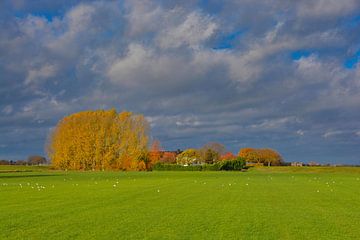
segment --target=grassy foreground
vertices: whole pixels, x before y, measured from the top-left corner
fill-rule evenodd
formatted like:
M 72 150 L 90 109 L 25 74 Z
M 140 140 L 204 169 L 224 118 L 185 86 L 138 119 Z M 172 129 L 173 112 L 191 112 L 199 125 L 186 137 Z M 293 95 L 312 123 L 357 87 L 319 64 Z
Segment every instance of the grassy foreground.
M 276 167 L 251 169 L 247 172 L 65 172 L 23 167 L 16 172 L 16 167 L 0 167 L 0 239 L 359 239 L 360 233 L 360 168 L 304 168 Z

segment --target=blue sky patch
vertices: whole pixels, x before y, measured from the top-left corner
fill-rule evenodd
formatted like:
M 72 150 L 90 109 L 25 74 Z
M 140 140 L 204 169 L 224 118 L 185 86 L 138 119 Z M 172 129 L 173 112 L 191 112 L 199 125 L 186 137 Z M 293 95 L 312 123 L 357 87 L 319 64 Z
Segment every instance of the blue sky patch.
M 360 59 L 360 49 L 354 56 L 350 58 L 345 60 L 344 65 L 344 67 L 350 69 L 355 68 Z
M 356 27 L 360 25 L 360 15 L 357 15 L 351 18 L 346 20 L 345 22 L 345 26 L 351 28 L 352 28 Z
M 230 49 L 234 48 L 235 41 L 239 39 L 239 37 L 243 36 L 245 33 L 245 31 L 243 31 L 239 30 L 241 31 L 236 31 L 226 35 L 222 37 L 214 48 L 215 49 L 219 50 L 224 49 Z
M 297 50 L 299 51 L 295 51 L 291 53 L 291 58 L 294 60 L 298 60 L 303 57 L 307 57 L 311 55 L 311 52 L 307 50 Z

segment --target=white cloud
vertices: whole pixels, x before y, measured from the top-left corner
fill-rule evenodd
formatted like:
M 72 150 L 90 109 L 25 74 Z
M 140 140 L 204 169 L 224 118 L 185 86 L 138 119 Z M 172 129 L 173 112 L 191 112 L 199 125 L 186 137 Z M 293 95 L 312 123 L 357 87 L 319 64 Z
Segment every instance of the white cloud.
M 32 69 L 29 70 L 27 76 L 25 80 L 25 84 L 27 85 L 34 84 L 38 84 L 42 82 L 42 81 L 46 81 L 48 78 L 53 77 L 57 74 L 57 68 L 55 65 L 47 64 L 38 68 Z
M 282 28 L 284 24 L 283 22 L 278 22 L 273 30 L 270 31 L 266 34 L 265 39 L 267 42 L 271 42 L 275 41 L 277 36 L 278 36 L 279 32 Z
M 301 130 L 297 130 L 296 133 L 296 134 L 300 136 L 304 136 L 305 132 L 304 131 L 300 129 Z
M 140 1 L 133 0 L 125 2 L 128 9 L 128 12 L 126 16 L 129 22 L 130 35 L 134 36 L 135 35 L 142 34 L 145 32 L 157 31 L 155 30 L 163 23 L 162 19 L 164 15 L 164 10 L 153 2 L 145 0 L 146 1 Z
M 48 21 L 45 18 L 36 16 L 29 15 L 27 18 L 18 20 L 19 28 L 19 30 L 23 33 L 28 37 L 32 38 L 39 37 L 44 37 L 44 33 L 49 34 L 50 29 Z M 42 39 L 37 39 L 40 40 Z
M 315 1 L 311 0 L 307 0 L 303 1 L 298 1 L 298 15 L 304 17 L 332 17 L 343 16 L 347 14 L 351 13 L 355 11 L 359 5 L 359 2 L 356 0 L 319 0 Z
M 325 138 L 329 138 L 334 137 L 339 135 L 344 134 L 344 131 L 338 130 L 329 130 L 323 134 L 324 139 Z
M 275 119 L 267 119 L 257 124 L 253 124 L 249 127 L 256 129 L 273 129 L 282 128 L 286 126 L 286 125 L 293 124 L 301 122 L 302 121 L 293 116 L 288 116 L 290 117 L 286 117 Z
M 301 57 L 299 60 L 295 61 L 298 73 L 307 80 L 309 80 L 313 82 L 316 82 L 323 81 L 322 75 L 324 74 L 324 67 L 321 61 L 319 61 L 318 57 L 315 55 L 311 55 L 308 57 Z
M 201 122 L 196 118 L 198 117 L 192 116 L 191 117 L 179 118 L 178 118 L 176 122 L 175 121 L 176 126 L 181 127 L 196 127 L 201 125 Z
M 217 28 L 217 24 L 213 21 L 211 17 L 197 12 L 191 12 L 190 14 L 186 15 L 185 19 L 177 25 L 169 25 L 164 28 L 160 33 L 157 39 L 159 46 L 163 48 L 175 48 L 185 46 L 192 48 L 198 48 L 207 40 L 213 35 Z
M 181 54 L 176 55 L 156 52 L 156 48 L 151 48 L 138 44 L 130 44 L 127 52 L 125 56 L 117 59 L 110 65 L 107 71 L 107 75 L 113 83 L 120 86 L 135 87 L 147 86 L 147 90 L 155 88 L 162 89 L 166 91 L 178 87 L 183 87 L 194 84 L 194 81 L 203 81 L 205 76 L 215 67 L 224 64 L 225 60 L 222 55 L 208 51 L 194 51 L 191 55 L 185 56 Z
M 151 50 L 147 50 L 142 46 L 138 44 L 130 44 L 127 55 L 123 58 L 121 58 L 113 63 L 109 68 L 108 75 L 113 82 L 119 82 L 127 85 L 131 85 L 136 84 L 136 80 L 141 81 L 144 76 L 151 70 L 151 64 L 150 62 L 153 54 Z
M 96 1 L 91 3 L 81 3 L 73 7 L 68 11 L 65 14 L 61 19 L 56 18 L 51 23 L 52 31 L 45 46 L 49 50 L 56 55 L 70 59 L 79 57 L 80 52 L 86 50 L 85 46 L 90 44 L 102 34 L 103 32 L 113 28 L 112 24 L 116 19 L 118 26 L 116 27 L 120 30 L 124 20 L 121 17 L 119 7 L 117 3 L 112 1 L 105 2 L 103 1 Z
M 69 34 L 76 34 L 80 32 L 89 30 L 90 25 L 93 21 L 93 17 L 96 11 L 96 9 L 94 5 L 84 4 L 80 4 L 73 8 L 66 14 L 65 21 L 67 21 Z

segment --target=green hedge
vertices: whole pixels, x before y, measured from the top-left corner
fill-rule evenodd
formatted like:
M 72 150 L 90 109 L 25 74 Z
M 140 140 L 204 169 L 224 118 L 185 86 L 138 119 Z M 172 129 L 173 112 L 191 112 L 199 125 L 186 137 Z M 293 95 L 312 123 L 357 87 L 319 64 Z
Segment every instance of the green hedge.
M 244 158 L 242 158 L 238 157 L 237 159 L 233 160 L 229 160 L 220 162 L 220 166 L 219 170 L 223 170 L 227 171 L 231 170 L 235 171 L 239 171 L 246 168 L 246 162 Z
M 223 161 L 213 164 L 192 165 L 186 166 L 174 164 L 167 164 L 159 163 L 155 164 L 152 168 L 152 170 L 159 171 L 239 171 L 246 168 L 246 164 L 245 159 L 239 157 L 239 158 L 232 160 Z
M 159 171 L 202 171 L 202 166 L 200 165 L 194 165 L 186 166 L 175 164 L 170 164 L 156 163 L 152 168 L 152 170 Z

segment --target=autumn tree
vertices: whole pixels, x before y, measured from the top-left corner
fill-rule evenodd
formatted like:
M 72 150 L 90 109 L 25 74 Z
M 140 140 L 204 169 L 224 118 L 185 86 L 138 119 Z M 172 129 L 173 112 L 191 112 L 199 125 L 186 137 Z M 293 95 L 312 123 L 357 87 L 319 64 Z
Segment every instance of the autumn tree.
M 115 109 L 107 111 L 103 110 L 79 112 L 63 118 L 54 129 L 49 138 L 47 149 L 48 154 L 54 167 L 61 169 L 102 169 L 140 170 L 144 168 L 144 158 L 147 154 L 148 136 L 148 123 L 142 115 L 136 115 L 130 112 L 125 112 L 117 113 Z
M 210 149 L 216 152 L 220 155 L 222 155 L 226 153 L 226 148 L 223 144 L 215 142 L 210 142 L 206 144 L 201 148 L 204 149 Z
M 200 150 L 194 149 L 187 149 L 177 156 L 176 161 L 178 164 L 185 165 L 197 164 L 201 163 L 201 155 L 199 151 Z
M 171 164 L 176 163 L 176 153 L 174 152 L 164 152 L 160 159 L 161 164 L 162 163 L 166 163 Z
M 272 149 L 266 148 L 267 149 L 262 149 L 262 157 L 264 160 L 264 164 L 269 165 L 267 166 L 274 165 L 281 165 L 283 161 L 283 159 L 281 155 L 276 151 Z
M 220 160 L 220 156 L 224 154 L 225 154 L 226 150 L 225 146 L 219 143 L 215 142 L 211 142 L 206 144 L 199 150 L 201 157 L 203 163 L 207 163 L 211 164 Z
M 220 156 L 220 160 L 223 161 L 229 160 L 233 160 L 237 158 L 232 152 L 228 152 Z
M 160 141 L 158 140 L 154 140 L 151 146 L 149 153 L 149 160 L 148 167 L 150 167 L 160 161 L 162 148 L 161 149 Z
M 240 150 L 238 155 L 246 159 L 246 161 L 254 163 L 261 163 L 269 166 L 272 165 L 281 165 L 283 161 L 283 160 L 282 156 L 276 151 L 272 149 L 268 148 L 262 149 L 248 148 L 244 148 Z
M 260 149 L 253 149 L 253 150 L 247 153 L 245 157 L 246 160 L 253 163 L 264 163 L 262 156 L 262 153 Z
M 254 151 L 256 149 L 252 148 L 244 148 L 240 149 L 240 150 L 238 154 L 238 156 L 245 158 L 247 158 L 249 153 Z
M 218 153 L 215 151 L 211 149 L 205 149 L 207 150 L 203 150 L 202 155 L 202 162 L 208 164 L 213 164 L 215 162 L 219 161 L 220 157 L 219 153 Z

